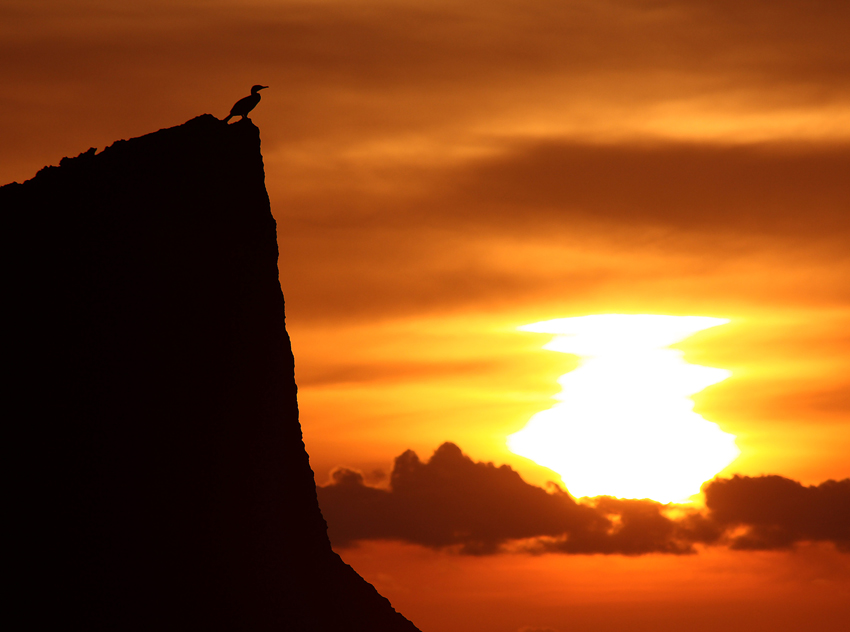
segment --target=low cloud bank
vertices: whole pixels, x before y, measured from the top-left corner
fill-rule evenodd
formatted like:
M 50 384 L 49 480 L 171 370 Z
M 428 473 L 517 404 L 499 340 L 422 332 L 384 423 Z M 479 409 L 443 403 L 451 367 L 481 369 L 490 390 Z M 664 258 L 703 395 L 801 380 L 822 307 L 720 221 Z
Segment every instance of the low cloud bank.
M 728 537 L 729 544 L 736 549 L 764 549 L 787 548 L 800 541 L 832 541 L 841 551 L 850 553 L 850 479 L 829 480 L 817 486 L 804 486 L 800 483 L 780 476 L 773 475 L 757 477 L 734 476 L 730 479 L 715 479 L 704 487 L 709 517 L 726 531 L 744 528 L 744 533 Z
M 388 490 L 366 486 L 362 474 L 342 467 L 333 472 L 331 484 L 318 488 L 318 496 L 334 547 L 348 547 L 360 540 L 398 540 L 434 548 L 450 548 L 466 554 L 490 554 L 506 550 L 524 550 L 531 553 L 606 554 L 695 553 L 694 544 L 725 545 L 735 549 L 765 550 L 787 548 L 804 541 L 833 542 L 841 551 L 850 553 L 850 478 L 809 487 L 780 476 L 742 477 L 712 480 L 704 486 L 707 509 L 703 512 L 642 500 L 600 497 L 581 504 L 555 485 L 547 489 L 528 484 L 510 466 L 472 461 L 453 443 L 443 443 L 425 463 L 410 449 L 396 459 Z

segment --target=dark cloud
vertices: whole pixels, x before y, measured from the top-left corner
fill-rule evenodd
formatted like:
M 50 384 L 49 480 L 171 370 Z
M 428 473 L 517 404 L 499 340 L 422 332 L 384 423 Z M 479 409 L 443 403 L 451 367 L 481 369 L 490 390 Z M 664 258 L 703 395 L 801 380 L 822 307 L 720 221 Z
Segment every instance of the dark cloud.
M 670 229 L 722 233 L 818 235 L 844 238 L 850 230 L 850 218 L 846 212 L 850 194 L 850 145 L 809 145 L 774 143 L 740 146 L 682 143 L 595 145 L 558 142 L 548 142 L 522 147 L 455 172 L 455 181 L 446 187 L 455 191 L 445 196 L 459 201 L 450 207 L 454 216 L 466 209 L 487 210 L 474 216 L 479 223 L 510 224 L 512 229 L 521 228 L 551 230 L 553 224 L 562 224 L 580 220 L 631 226 L 662 226 Z
M 584 309 L 633 310 L 715 310 L 732 306 L 803 305 L 843 308 L 848 302 L 846 242 L 850 236 L 850 179 L 850 145 L 806 147 L 776 144 L 741 147 L 676 143 L 601 145 L 551 142 L 515 145 L 499 157 L 481 158 L 453 168 L 423 170 L 417 177 L 422 186 L 407 194 L 339 190 L 316 205 L 284 197 L 279 204 L 282 276 L 293 319 L 311 323 L 343 317 L 348 321 L 474 309 L 492 312 L 538 301 L 559 301 L 564 312 Z M 809 345 L 808 338 L 822 329 L 799 330 L 766 348 L 771 355 L 792 345 Z M 827 343 L 836 346 L 834 334 Z
M 804 486 L 800 483 L 780 476 L 749 477 L 737 475 L 730 479 L 716 479 L 705 487 L 706 504 L 712 519 L 718 524 L 734 533 L 730 538 L 732 549 L 766 549 L 785 548 L 801 541 L 832 541 L 842 550 L 850 553 L 850 478 L 839 481 L 829 480 L 817 486 Z M 744 533 L 737 533 L 736 528 L 744 528 Z
M 598 497 L 590 505 L 606 526 L 602 529 L 587 530 L 564 534 L 554 539 L 544 537 L 536 539 L 526 547 L 529 552 L 588 553 L 638 555 L 648 553 L 688 554 L 695 552 L 693 546 L 694 542 L 713 542 L 720 536 L 720 532 L 697 514 L 691 513 L 677 521 L 665 515 L 666 506 L 650 500 L 620 499 L 608 497 Z
M 421 241 L 396 232 L 410 226 L 447 238 L 473 221 L 480 230 L 550 234 L 553 229 L 568 233 L 576 228 L 575 222 L 640 227 L 661 227 L 673 230 L 724 234 L 815 236 L 838 239 L 850 232 L 850 218 L 846 211 L 850 196 L 850 143 L 816 144 L 778 142 L 742 144 L 665 141 L 605 144 L 555 140 L 533 142 L 505 141 L 498 152 L 448 166 L 422 168 L 414 172 L 386 170 L 381 177 L 362 171 L 345 187 L 336 182 L 319 194 L 316 212 L 287 216 L 288 222 L 299 222 L 299 232 L 350 233 L 354 230 L 390 232 L 394 248 L 386 253 L 396 258 L 399 250 L 412 250 L 417 254 L 429 254 Z M 371 191 L 356 188 L 355 182 L 369 176 L 382 183 Z M 416 181 L 408 190 L 393 190 L 392 180 Z M 297 210 L 308 203 L 296 193 L 286 201 Z
M 548 490 L 526 483 L 511 467 L 473 461 L 454 444 L 444 443 L 426 463 L 410 450 L 397 457 L 388 490 L 366 486 L 362 474 L 342 467 L 332 474 L 332 483 L 317 490 L 333 544 L 342 548 L 367 539 L 399 540 L 435 548 L 454 548 L 466 554 L 491 554 L 508 548 L 532 553 L 603 554 L 639 555 L 648 553 L 693 554 L 695 544 L 727 544 L 736 549 L 784 549 L 799 542 L 832 541 L 841 550 L 850 552 L 850 480 L 828 481 L 817 487 L 806 487 L 780 476 L 717 478 L 705 487 L 708 510 L 705 514 L 648 500 L 635 500 L 600 497 L 580 504 L 554 484 Z
M 281 266 L 285 274 L 304 280 L 302 287 L 287 286 L 295 316 L 314 320 L 344 313 L 346 318 L 473 308 L 492 309 L 554 296 L 567 296 L 574 302 L 615 292 L 623 310 L 624 295 L 632 289 L 643 310 L 648 298 L 654 301 L 675 295 L 696 310 L 704 302 L 715 310 L 718 294 L 727 301 L 844 306 L 848 301 L 846 243 L 850 233 L 850 178 L 850 144 L 814 145 L 775 143 L 741 146 L 668 142 L 606 145 L 551 141 L 535 143 L 513 143 L 497 156 L 481 157 L 456 166 L 423 169 L 414 176 L 397 175 L 419 183 L 408 192 L 328 188 L 320 202 L 281 198 L 279 221 L 291 230 L 281 234 Z M 608 256 L 575 257 L 593 246 Z M 497 238 L 503 254 L 480 245 Z M 660 252 L 676 263 L 651 264 Z M 551 255 L 528 257 L 528 250 L 539 247 Z M 783 343 L 799 344 L 801 332 Z
M 317 489 L 332 540 L 337 546 L 346 546 L 359 539 L 400 539 L 432 547 L 459 546 L 464 553 L 491 553 L 508 540 L 530 538 L 542 535 L 557 536 L 566 532 L 593 530 L 605 527 L 608 523 L 592 510 L 576 503 L 568 494 L 554 488 L 548 491 L 525 483 L 516 471 L 507 466 L 496 467 L 491 463 L 475 463 L 453 444 L 445 442 L 425 464 L 410 450 L 396 458 L 388 490 L 366 487 L 359 473 L 344 468 L 333 472 L 333 484 Z
M 3 32 L 15 42 L 26 39 L 43 45 L 75 37 L 120 45 L 136 34 L 180 48 L 204 48 L 212 61 L 258 59 L 288 69 L 301 82 L 320 84 L 332 78 L 346 86 L 385 87 L 481 83 L 507 76 L 616 71 L 681 70 L 714 75 L 734 72 L 752 81 L 758 75 L 769 81 L 821 82 L 827 87 L 846 86 L 850 58 L 843 40 L 850 10 L 832 0 L 754 1 L 743 4 L 702 0 L 648 2 L 577 0 L 536 0 L 527 4 L 506 0 L 455 2 L 387 1 L 273 2 L 147 2 L 118 6 L 111 2 L 64 3 L 58 0 L 36 3 L 18 1 L 0 9 L 2 16 L 17 20 Z M 240 49 L 213 46 L 212 39 L 197 38 L 196 33 L 213 33 L 228 44 L 240 44 Z M 190 36 L 189 47 L 174 36 L 175 25 Z
M 367 487 L 359 473 L 346 469 L 335 470 L 331 485 L 318 488 L 320 502 L 329 526 L 329 535 L 336 546 L 346 546 L 363 539 L 397 539 L 432 547 L 458 547 L 463 553 L 493 553 L 512 540 L 527 541 L 522 545 L 530 552 L 558 551 L 573 553 L 616 553 L 635 554 L 651 552 L 685 553 L 691 550 L 690 543 L 678 541 L 678 526 L 662 514 L 663 506 L 650 501 L 628 501 L 601 497 L 593 506 L 579 504 L 569 495 L 554 485 L 547 490 L 527 483 L 510 467 L 472 461 L 454 444 L 444 443 L 428 461 L 423 463 L 414 452 L 408 451 L 397 458 L 388 490 Z

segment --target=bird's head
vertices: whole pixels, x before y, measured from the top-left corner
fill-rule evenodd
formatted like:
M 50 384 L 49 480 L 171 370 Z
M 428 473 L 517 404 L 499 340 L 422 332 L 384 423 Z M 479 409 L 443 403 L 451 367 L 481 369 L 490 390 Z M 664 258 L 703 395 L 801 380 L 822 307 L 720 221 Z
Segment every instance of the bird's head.
M 255 94 L 261 90 L 264 89 L 268 88 L 270 86 L 265 86 L 257 84 L 258 85 L 254 85 L 251 89 L 251 94 Z

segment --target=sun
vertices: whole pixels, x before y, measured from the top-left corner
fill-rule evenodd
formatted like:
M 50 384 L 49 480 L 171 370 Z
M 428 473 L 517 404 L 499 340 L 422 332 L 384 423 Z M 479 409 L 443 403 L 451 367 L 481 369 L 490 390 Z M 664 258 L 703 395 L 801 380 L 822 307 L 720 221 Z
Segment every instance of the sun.
M 699 492 L 701 484 L 714 476 L 740 454 L 733 436 L 693 411 L 692 395 L 731 376 L 730 371 L 685 363 L 682 352 L 667 347 L 700 331 L 730 322 L 726 319 L 692 316 L 606 314 L 543 321 L 518 328 L 523 331 L 556 334 L 544 349 L 579 355 L 579 367 L 558 379 L 562 389 L 554 406 L 533 416 L 523 429 L 507 438 L 508 449 L 557 472 L 570 492 L 577 497 L 607 495 L 623 498 L 648 498 L 663 502 L 682 502 Z

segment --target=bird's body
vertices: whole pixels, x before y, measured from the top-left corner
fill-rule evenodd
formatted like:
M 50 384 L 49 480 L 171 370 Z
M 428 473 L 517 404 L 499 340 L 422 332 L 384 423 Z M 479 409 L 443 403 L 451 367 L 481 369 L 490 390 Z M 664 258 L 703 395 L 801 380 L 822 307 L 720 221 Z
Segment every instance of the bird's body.
M 259 91 L 269 87 L 267 86 L 258 85 L 253 85 L 250 95 L 237 101 L 232 107 L 229 115 L 223 120 L 226 124 L 233 116 L 240 116 L 244 119 L 247 118 L 247 114 L 254 109 L 259 102 L 261 98 Z

